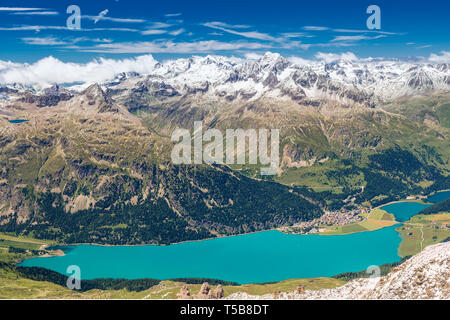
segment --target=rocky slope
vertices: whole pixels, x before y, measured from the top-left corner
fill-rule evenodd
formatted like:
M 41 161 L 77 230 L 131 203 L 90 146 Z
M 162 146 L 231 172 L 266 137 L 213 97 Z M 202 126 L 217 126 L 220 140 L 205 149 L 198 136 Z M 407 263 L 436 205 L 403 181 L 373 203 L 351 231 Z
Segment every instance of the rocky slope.
M 277 294 L 276 299 L 342 299 L 346 300 L 365 299 L 450 299 L 450 242 L 446 242 L 428 247 L 421 253 L 413 257 L 394 269 L 386 276 L 379 278 L 354 280 L 341 287 L 314 291 L 310 290 L 294 292 L 289 292 Z M 273 299 L 274 295 L 256 296 L 251 296 L 244 293 L 236 293 L 226 298 L 229 299 Z
M 375 60 L 357 61 L 343 59 L 332 62 L 317 61 L 299 64 L 278 54 L 269 52 L 257 60 L 243 60 L 218 56 L 196 57 L 168 61 L 160 63 L 155 60 L 152 73 L 144 75 L 120 75 L 115 80 L 105 84 L 118 98 L 125 97 L 131 92 L 149 92 L 157 99 L 180 97 L 191 95 L 200 96 L 204 99 L 220 100 L 229 102 L 238 101 L 255 101 L 262 98 L 271 99 L 291 100 L 301 105 L 318 105 L 324 100 L 334 100 L 344 104 L 372 106 L 379 101 L 390 101 L 399 97 L 415 94 L 421 94 L 438 90 L 448 90 L 450 85 L 450 66 L 446 64 L 420 64 L 397 61 L 381 61 Z
M 446 124 L 449 95 L 440 91 L 448 88 L 448 65 L 415 65 L 396 62 L 357 62 L 344 60 L 329 64 L 321 62 L 304 65 L 296 64 L 276 54 L 269 53 L 258 60 L 243 61 L 224 57 L 196 57 L 152 64 L 153 72 L 145 75 L 123 74 L 110 82 L 66 88 L 56 85 L 41 92 L 18 85 L 0 88 L 0 230 L 27 233 L 37 236 L 71 242 L 132 243 L 166 243 L 262 230 L 314 219 L 327 210 L 353 209 L 358 206 L 390 201 L 409 194 L 448 188 L 450 148 Z M 230 129 L 279 128 L 281 166 L 277 176 L 270 178 L 274 183 L 261 180 L 258 166 L 174 166 L 169 158 L 173 143 L 169 140 L 173 129 L 181 127 L 192 129 L 194 121 L 204 121 L 204 128 Z M 410 111 L 409 96 L 393 100 L 396 95 L 421 94 L 420 106 L 427 106 L 427 116 Z M 316 187 L 327 192 L 308 191 L 305 187 Z M 23 123 L 10 122 L 18 119 L 30 120 Z M 394 85 L 402 86 L 390 92 Z
M 221 234 L 244 233 L 312 219 L 320 215 L 322 210 L 317 203 L 306 199 L 286 186 L 254 180 L 234 173 L 227 167 L 202 165 L 194 167 L 188 166 L 175 166 L 170 162 L 171 141 L 143 125 L 140 119 L 115 102 L 97 85 L 93 85 L 67 101 L 60 101 L 57 106 L 42 107 L 19 100 L 11 105 L 8 110 L 23 119 L 31 121 L 18 124 L 9 122 L 7 117 L 1 117 L 0 162 L 3 168 L 0 172 L 0 230 L 5 231 L 32 233 L 38 237 L 74 243 L 83 242 L 94 242 L 116 244 L 169 243 L 214 237 Z

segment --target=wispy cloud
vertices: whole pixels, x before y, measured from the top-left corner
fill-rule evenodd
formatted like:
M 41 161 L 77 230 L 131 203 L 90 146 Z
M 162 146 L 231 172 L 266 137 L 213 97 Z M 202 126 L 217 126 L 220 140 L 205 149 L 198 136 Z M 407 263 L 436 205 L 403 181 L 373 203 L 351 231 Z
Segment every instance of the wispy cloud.
M 169 33 L 169 30 L 166 29 L 168 29 L 174 26 L 175 26 L 175 24 L 164 22 L 154 22 L 145 30 L 141 31 L 142 36 L 143 35 L 159 35 Z M 173 32 L 177 31 L 175 30 L 176 31 L 171 31 Z M 180 30 L 182 29 L 177 29 Z M 183 31 L 184 33 L 184 28 Z
M 174 25 L 169 23 L 163 22 L 153 22 L 150 26 L 150 28 L 154 29 L 158 29 L 169 28 L 173 26 Z
M 16 11 L 35 11 L 46 10 L 48 9 L 40 8 L 35 8 L 17 7 L 0 7 L 0 11 L 9 11 L 7 12 Z
M 149 42 L 132 42 L 118 43 L 102 44 L 92 47 L 79 48 L 79 52 L 110 53 L 118 54 L 129 53 L 139 54 L 160 53 L 209 53 L 219 51 L 249 50 L 268 49 L 272 47 L 269 45 L 256 42 L 239 41 L 233 42 L 223 42 L 214 40 L 187 42 L 177 42 L 162 40 L 156 40 Z
M 49 37 L 25 37 L 20 39 L 26 44 L 35 45 L 58 46 L 62 46 L 73 45 L 81 42 L 100 43 L 111 43 L 112 41 L 111 39 L 101 38 L 95 38 L 83 37 L 73 38 L 59 39 L 50 35 Z
M 159 35 L 167 33 L 169 31 L 162 29 L 151 29 L 143 31 L 142 30 L 141 34 L 146 35 Z
M 144 23 L 147 21 L 143 19 L 125 18 L 119 18 L 103 16 L 99 16 L 83 15 L 82 18 L 91 20 L 95 22 L 102 21 L 107 21 L 121 23 Z
M 127 28 L 118 28 L 114 27 L 108 28 L 85 28 L 78 30 L 74 30 L 70 29 L 65 26 L 52 26 L 32 25 L 22 25 L 24 26 L 8 27 L 0 27 L 0 31 L 34 31 L 39 32 L 43 30 L 69 30 L 74 32 L 89 31 L 87 32 L 94 31 L 110 31 L 131 32 L 139 32 L 141 31 L 137 29 Z
M 19 12 L 14 12 L 10 14 L 13 15 L 19 15 L 36 16 L 46 16 L 55 15 L 59 15 L 59 12 L 55 11 L 17 11 Z
M 310 38 L 315 37 L 315 36 L 300 32 L 293 32 L 291 33 L 284 33 L 280 34 L 284 37 L 289 38 Z
M 0 27 L 0 31 L 34 31 L 38 32 L 42 30 L 68 30 L 68 28 L 64 26 L 48 26 L 30 25 L 22 25 L 24 26 L 8 27 Z
M 183 28 L 178 29 L 170 32 L 168 33 L 173 36 L 177 36 L 185 32 L 186 30 Z
M 63 41 L 56 39 L 58 38 L 50 37 L 45 37 L 41 38 L 37 37 L 25 37 L 27 38 L 22 38 L 22 41 L 27 44 L 34 45 L 45 45 L 49 46 L 66 45 L 70 43 Z
M 385 35 L 380 35 L 371 37 L 369 36 L 359 35 L 357 36 L 337 36 L 332 40 L 331 40 L 332 42 L 343 41 L 352 41 L 369 40 L 373 40 L 381 38 L 386 37 Z
M 234 30 L 229 27 L 224 27 L 225 24 L 221 22 L 208 22 L 201 25 L 210 28 L 216 29 L 227 33 L 236 35 L 241 36 L 247 38 L 260 40 L 271 41 L 279 41 L 280 39 L 274 37 L 268 34 L 255 31 L 240 31 Z M 239 28 L 247 28 L 247 26 L 244 26 L 240 25 Z M 238 27 L 234 26 L 232 27 L 236 28 Z
M 164 16 L 169 18 L 173 17 L 177 17 L 182 15 L 182 13 L 167 13 L 169 14 L 165 14 Z
M 378 30 L 365 30 L 347 29 L 332 29 L 333 32 L 340 33 L 374 33 L 386 35 L 400 35 L 401 33 L 390 32 Z
M 432 45 L 422 45 L 424 46 L 419 46 L 415 48 L 420 49 L 428 48 L 432 47 Z
M 252 27 L 248 25 L 237 24 L 231 25 L 233 24 L 228 24 L 223 22 L 215 21 L 211 22 L 208 23 L 217 27 L 227 28 L 232 29 L 247 29 Z
M 304 30 L 313 31 L 325 31 L 330 29 L 328 27 L 318 26 L 304 26 L 303 28 Z

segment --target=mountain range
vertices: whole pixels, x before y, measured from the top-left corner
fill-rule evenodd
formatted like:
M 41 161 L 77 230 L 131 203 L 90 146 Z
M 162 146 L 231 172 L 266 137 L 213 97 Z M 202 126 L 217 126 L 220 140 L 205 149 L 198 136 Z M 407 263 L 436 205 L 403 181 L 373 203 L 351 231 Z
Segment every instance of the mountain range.
M 19 84 L 0 87 L 0 164 L 0 230 L 25 234 L 70 243 L 92 242 L 114 244 L 169 243 L 263 230 L 314 219 L 329 210 L 354 210 L 362 206 L 370 207 L 413 194 L 422 194 L 449 187 L 450 64 L 423 64 L 395 61 L 341 59 L 333 62 L 316 62 L 287 59 L 275 53 L 267 53 L 258 59 L 250 60 L 216 56 L 197 57 L 161 62 L 151 59 L 148 74 L 122 73 L 104 83 L 55 84 L 46 88 L 30 87 Z M 203 121 L 206 128 L 227 129 L 280 129 L 281 168 L 275 177 L 260 177 L 257 165 L 216 165 L 176 166 L 169 161 L 173 143 L 170 138 L 174 128 L 192 129 L 194 121 Z

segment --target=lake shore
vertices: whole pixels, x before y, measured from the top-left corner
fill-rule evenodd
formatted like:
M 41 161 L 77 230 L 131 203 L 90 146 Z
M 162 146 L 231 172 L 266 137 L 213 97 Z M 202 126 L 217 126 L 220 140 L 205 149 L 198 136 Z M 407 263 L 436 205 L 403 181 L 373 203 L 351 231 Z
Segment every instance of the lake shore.
M 278 231 L 285 234 L 296 234 L 294 233 L 287 232 L 283 229 L 287 227 L 280 227 L 262 230 L 239 234 L 227 235 L 220 235 L 216 237 L 194 240 L 188 240 L 174 243 L 166 244 L 157 244 L 153 243 L 141 244 L 134 244 L 118 245 L 95 243 L 84 243 L 62 244 L 57 244 L 52 246 L 59 246 L 66 247 L 86 245 L 94 246 L 107 247 L 129 247 L 152 246 L 160 246 L 160 247 L 177 245 L 194 242 L 200 242 L 224 238 L 243 236 L 250 235 L 263 232 L 274 231 Z M 368 230 L 358 231 L 348 233 L 336 234 L 328 234 L 320 232 L 314 235 L 330 236 L 337 235 L 347 235 L 356 233 L 376 231 L 382 229 L 393 226 L 399 224 L 403 223 L 396 220 L 394 214 L 394 219 L 390 225 L 380 226 L 380 228 L 372 230 Z M 384 210 L 380 208 L 393 204 L 407 202 L 411 203 L 432 204 L 424 201 L 422 199 L 416 200 L 410 200 L 404 199 L 390 202 L 373 208 L 371 212 L 377 209 Z M 445 190 L 440 190 L 426 196 L 427 198 L 438 193 L 450 191 L 450 188 Z M 412 195 L 407 197 L 414 197 Z M 362 221 L 367 221 L 367 219 Z

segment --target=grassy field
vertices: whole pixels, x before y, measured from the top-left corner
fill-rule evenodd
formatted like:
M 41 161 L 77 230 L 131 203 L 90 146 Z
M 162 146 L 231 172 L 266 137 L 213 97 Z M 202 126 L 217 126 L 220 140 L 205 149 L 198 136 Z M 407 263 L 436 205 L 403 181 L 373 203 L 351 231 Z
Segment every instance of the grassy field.
M 54 243 L 50 242 L 45 242 L 41 240 L 37 240 L 30 237 L 21 236 L 17 236 L 10 234 L 0 233 L 0 262 L 14 263 L 18 261 L 22 260 L 26 258 L 30 258 L 38 255 L 37 252 Z
M 76 292 L 55 284 L 47 282 L 34 281 L 20 277 L 11 270 L 4 269 L 0 269 L 0 299 L 177 299 L 177 295 L 185 283 L 169 281 L 163 281 L 159 284 L 147 290 L 140 292 L 131 292 L 125 289 L 121 290 L 92 290 L 81 293 Z M 343 281 L 331 278 L 315 278 L 309 279 L 288 280 L 277 283 L 263 284 L 251 284 L 239 286 L 224 286 L 224 291 L 225 297 L 236 292 L 245 292 L 256 295 L 268 294 L 272 294 L 278 291 L 294 291 L 300 283 L 306 288 L 304 289 L 314 290 L 337 287 L 346 283 Z M 187 284 L 192 296 L 198 292 L 201 286 L 200 284 Z M 215 285 L 210 287 L 214 289 Z
M 416 254 L 422 251 L 427 246 L 441 242 L 450 236 L 450 213 L 440 213 L 442 214 L 428 215 L 418 215 L 413 217 L 403 225 L 396 230 L 400 232 L 402 239 L 399 249 L 399 254 L 403 257 Z
M 369 231 L 373 231 L 387 227 L 397 224 L 393 215 L 383 210 L 379 209 L 374 209 L 368 214 L 364 214 L 360 215 L 365 219 L 363 221 L 342 226 L 328 226 L 323 229 L 321 233 L 323 235 L 342 235 L 360 232 Z

